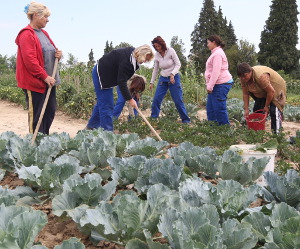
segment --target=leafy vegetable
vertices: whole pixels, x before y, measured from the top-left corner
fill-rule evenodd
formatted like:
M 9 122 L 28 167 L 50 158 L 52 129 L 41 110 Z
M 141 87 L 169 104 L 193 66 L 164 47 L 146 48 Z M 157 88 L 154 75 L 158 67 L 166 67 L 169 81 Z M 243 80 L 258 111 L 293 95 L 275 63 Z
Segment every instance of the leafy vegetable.
M 300 177 L 298 172 L 292 169 L 286 172 L 288 173 L 283 176 L 279 176 L 275 173 L 270 171 L 264 173 L 265 180 L 267 185 L 266 187 L 262 189 L 262 194 L 266 201 L 273 202 L 271 201 L 281 202 L 285 202 L 289 205 L 296 208 L 300 212 Z
M 161 150 L 169 145 L 166 141 L 156 141 L 155 139 L 148 137 L 146 138 L 141 140 L 135 141 L 131 143 L 130 144 L 125 151 L 126 152 L 132 155 L 142 155 L 148 158 L 156 155 L 161 152 Z
M 63 186 L 63 191 L 61 195 L 57 195 L 53 198 L 52 205 L 53 213 L 58 216 L 61 216 L 64 212 L 68 212 L 73 209 L 74 209 L 80 205 L 85 204 L 89 206 L 94 206 L 98 205 L 100 201 L 105 201 L 109 200 L 116 190 L 117 181 L 112 181 L 103 186 L 101 185 L 102 180 L 99 174 L 94 173 L 92 174 L 86 174 L 83 179 L 79 175 L 75 174 L 68 178 L 65 182 Z
M 237 153 L 231 150 L 228 150 L 224 152 L 223 156 L 216 161 L 216 163 L 220 176 L 223 180 L 227 180 L 231 179 L 237 181 L 243 185 L 248 184 L 258 179 L 263 172 L 270 158 L 269 157 L 257 158 L 252 158 L 254 157 L 249 158 L 247 162 L 243 162 L 243 158 Z
M 0 206 L 0 240 L 1 248 L 5 249 L 9 249 L 30 248 L 33 244 L 35 238 L 41 229 L 46 225 L 47 221 L 47 215 L 40 211 L 32 210 L 29 208 L 15 206 L 11 206 L 7 207 L 2 203 Z

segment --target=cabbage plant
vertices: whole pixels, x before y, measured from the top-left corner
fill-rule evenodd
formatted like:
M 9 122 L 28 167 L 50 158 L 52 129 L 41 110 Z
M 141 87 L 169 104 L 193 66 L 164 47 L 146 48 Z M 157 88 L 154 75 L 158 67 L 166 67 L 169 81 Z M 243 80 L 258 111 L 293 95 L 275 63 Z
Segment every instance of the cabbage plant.
M 55 215 L 60 216 L 66 212 L 67 214 L 74 209 L 79 206 L 84 204 L 92 207 L 98 205 L 100 201 L 108 201 L 115 192 L 116 191 L 117 181 L 111 181 L 106 184 L 102 187 L 102 179 L 100 175 L 96 173 L 86 174 L 83 179 L 80 175 L 76 174 L 73 175 L 66 180 L 63 185 L 63 190 L 62 194 L 55 196 L 52 201 L 52 210 Z
M 1 248 L 5 249 L 9 249 L 32 248 L 35 238 L 42 229 L 47 223 L 47 218 L 46 214 L 41 211 L 31 209 L 31 208 L 16 206 L 10 206 L 6 207 L 3 203 L 0 206 L 0 242 Z
M 165 141 L 156 141 L 155 139 L 148 137 L 147 137 L 144 139 L 138 140 L 131 143 L 129 145 L 125 151 L 125 152 L 130 154 L 133 155 L 142 155 L 148 158 L 155 156 L 162 152 L 162 149 L 168 146 L 169 144 Z
M 299 174 L 296 170 L 290 169 L 292 170 L 288 170 L 286 174 L 282 176 L 270 171 L 264 173 L 266 184 L 265 188 L 262 189 L 262 195 L 265 200 L 269 202 L 284 202 L 300 211 L 300 178 Z
M 242 157 L 236 152 L 231 150 L 228 150 L 223 153 L 222 157 L 218 158 L 215 162 L 219 172 L 220 176 L 223 180 L 233 180 L 237 181 L 243 185 L 251 183 L 256 180 L 262 175 L 265 168 L 270 159 L 270 157 L 257 158 L 251 157 L 245 162 L 244 162 Z
M 159 217 L 162 212 L 170 207 L 170 205 L 178 206 L 179 200 L 178 194 L 161 184 L 157 184 L 150 187 L 147 193 L 147 200 L 143 200 L 138 197 L 134 191 L 123 191 L 119 193 L 113 198 L 112 202 L 102 202 L 94 208 L 91 208 L 86 205 L 82 205 L 70 212 L 69 213 L 73 220 L 81 226 L 86 232 L 90 230 L 92 240 L 98 242 L 101 240 L 109 240 L 124 245 L 131 239 L 136 238 L 145 242 L 146 238 L 144 232 L 145 229 L 149 231 L 152 237 L 158 230 L 157 225 L 159 221 Z

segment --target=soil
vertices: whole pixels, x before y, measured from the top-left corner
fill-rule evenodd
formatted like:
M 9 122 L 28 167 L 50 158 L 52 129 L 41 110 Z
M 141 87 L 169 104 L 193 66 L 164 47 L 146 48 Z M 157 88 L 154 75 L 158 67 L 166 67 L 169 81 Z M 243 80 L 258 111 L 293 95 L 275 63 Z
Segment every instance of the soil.
M 103 241 L 96 246 L 91 244 L 88 237 L 79 231 L 76 224 L 71 220 L 62 220 L 51 213 L 51 203 L 46 203 L 43 205 L 33 207 L 44 212 L 48 215 L 48 223 L 36 238 L 36 241 L 49 248 L 52 249 L 57 245 L 61 244 L 64 240 L 75 237 L 80 239 L 87 249 L 105 248 L 110 249 L 120 249 L 125 248 L 113 243 Z M 0 100 L 0 134 L 6 131 L 12 131 L 21 136 L 28 134 L 27 111 L 20 106 L 10 102 Z M 74 137 L 79 130 L 84 129 L 88 121 L 80 119 L 74 119 L 58 111 L 50 130 L 50 133 L 58 132 L 57 133 L 65 132 L 69 133 L 71 137 Z M 0 185 L 7 186 L 12 189 L 18 186 L 24 185 L 24 182 L 18 178 L 16 174 L 12 173 L 8 173 L 0 183 Z M 300 123 L 290 122 L 283 122 L 284 132 L 290 132 L 289 136 L 295 136 L 297 130 L 300 130 Z M 199 119 L 206 119 L 206 113 L 202 109 L 198 114 Z M 148 118 L 151 112 L 147 111 L 142 113 Z M 266 130 L 270 131 L 270 125 L 268 121 L 266 124 Z
M 6 131 L 12 131 L 21 136 L 28 134 L 28 122 L 27 124 L 28 116 L 28 112 L 18 105 L 7 101 L 0 100 L 0 134 Z M 84 129 L 88 121 L 81 119 L 75 119 L 70 117 L 59 111 L 57 111 L 54 121 L 50 129 L 50 134 L 55 132 L 60 133 L 65 132 L 69 133 L 71 137 L 74 137 L 78 131 Z M 294 122 L 288 122 L 284 121 L 283 123 L 284 133 L 290 132 L 290 136 L 295 136 L 297 130 L 300 130 L 300 123 Z M 206 111 L 201 109 L 198 113 L 198 118 L 202 120 L 202 119 L 206 119 Z M 145 117 L 150 117 L 150 110 L 146 111 L 142 111 Z M 266 131 L 270 131 L 270 121 L 266 121 Z M 126 119 L 126 113 L 122 113 L 120 118 Z

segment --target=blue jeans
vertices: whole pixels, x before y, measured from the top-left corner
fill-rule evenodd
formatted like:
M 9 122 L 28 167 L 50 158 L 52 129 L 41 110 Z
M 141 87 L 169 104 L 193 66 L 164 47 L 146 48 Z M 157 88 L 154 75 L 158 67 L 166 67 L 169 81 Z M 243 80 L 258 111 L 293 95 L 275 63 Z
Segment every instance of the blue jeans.
M 208 121 L 214 121 L 218 123 L 218 125 L 221 125 L 230 124 L 228 116 L 227 107 L 226 100 L 227 102 L 227 97 L 228 93 L 232 86 L 233 85 L 233 81 L 231 81 L 232 83 L 216 84 L 213 89 L 212 93 L 208 94 L 207 101 L 206 109 L 207 113 L 207 117 Z
M 156 118 L 158 118 L 160 112 L 160 108 L 163 100 L 169 88 L 169 90 L 172 98 L 178 111 L 183 123 L 190 123 L 190 119 L 187 113 L 185 106 L 183 102 L 183 96 L 182 89 L 180 81 L 180 77 L 178 73 L 174 76 L 175 82 L 174 84 L 169 83 L 171 78 L 167 77 L 160 76 L 157 86 L 152 105 L 151 109 L 152 109 L 151 117 Z
M 123 96 L 118 86 L 117 88 L 117 92 L 118 98 L 114 107 L 113 114 L 113 118 L 114 120 L 118 119 L 123 109 L 126 102 L 126 101 Z M 134 114 L 135 116 L 139 114 L 138 113 L 135 108 L 134 110 Z M 136 98 L 133 98 L 136 100 L 138 106 L 138 102 Z
M 113 92 L 113 88 L 105 89 L 101 89 L 99 79 L 97 73 L 97 65 L 93 68 L 92 75 L 94 85 L 94 89 L 97 97 L 97 102 L 94 107 L 90 118 L 87 125 L 87 128 L 94 129 L 98 129 L 96 128 L 102 127 L 104 130 L 113 131 L 113 123 L 112 116 L 114 104 Z

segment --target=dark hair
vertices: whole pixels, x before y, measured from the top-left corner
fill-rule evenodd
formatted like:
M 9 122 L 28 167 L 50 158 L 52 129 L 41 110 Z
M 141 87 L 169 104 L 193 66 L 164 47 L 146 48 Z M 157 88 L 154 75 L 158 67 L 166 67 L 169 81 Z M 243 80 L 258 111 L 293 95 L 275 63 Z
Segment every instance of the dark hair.
M 217 35 L 212 35 L 210 36 L 206 39 L 212 42 L 214 41 L 216 44 L 216 45 L 221 47 L 221 48 L 225 47 L 225 42 L 221 40 L 221 38 Z
M 154 43 L 157 43 L 162 46 L 162 50 L 165 51 L 167 50 L 167 47 L 165 41 L 163 40 L 161 36 L 158 36 L 154 38 L 151 42 L 155 50 L 157 49 L 154 47 Z
M 242 63 L 240 63 L 237 67 L 237 73 L 238 77 L 241 77 L 242 76 L 246 73 L 248 73 L 252 71 L 252 68 L 248 63 L 244 62 Z
M 130 85 L 130 89 L 129 89 L 131 94 L 133 98 L 136 97 L 137 97 L 137 93 L 140 93 L 144 91 L 145 89 L 145 81 L 143 77 L 137 76 L 133 78 L 131 83 Z

